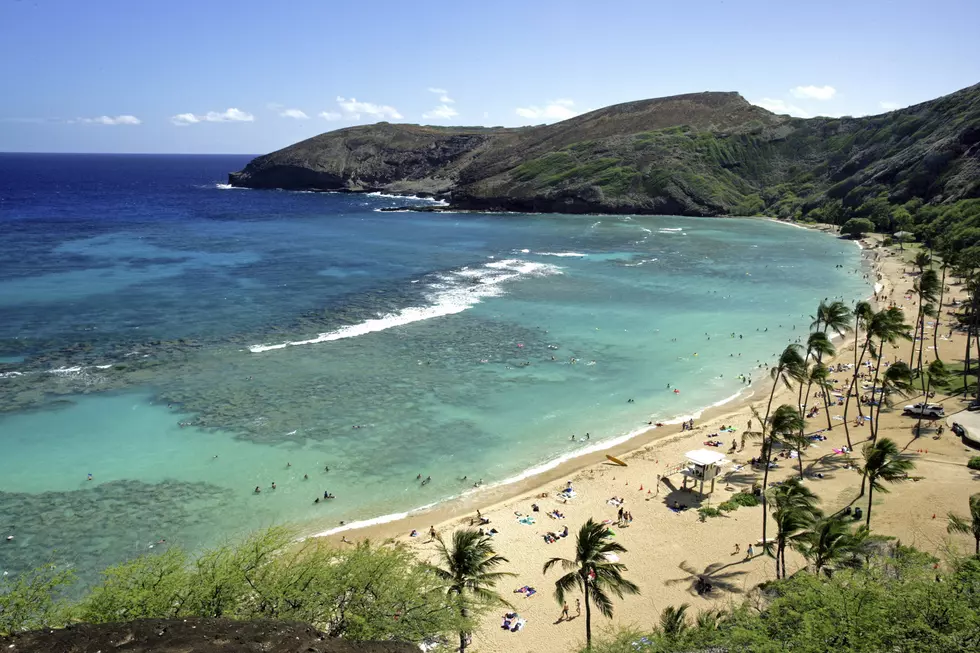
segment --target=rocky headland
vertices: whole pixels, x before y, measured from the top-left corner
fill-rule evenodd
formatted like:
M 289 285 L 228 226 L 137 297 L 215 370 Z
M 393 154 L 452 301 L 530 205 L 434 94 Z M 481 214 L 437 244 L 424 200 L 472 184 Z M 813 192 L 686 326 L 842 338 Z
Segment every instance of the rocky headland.
M 886 191 L 891 204 L 918 198 L 927 203 L 948 203 L 980 196 L 980 84 L 931 101 L 876 116 L 802 119 L 770 113 L 733 92 L 704 92 L 614 105 L 550 125 L 516 128 L 446 127 L 383 123 L 333 130 L 255 159 L 241 171 L 229 174 L 229 183 L 239 187 L 346 192 L 372 192 L 439 197 L 449 202 L 449 210 L 587 213 L 632 213 L 690 215 L 767 215 L 794 218 L 834 200 L 853 207 Z

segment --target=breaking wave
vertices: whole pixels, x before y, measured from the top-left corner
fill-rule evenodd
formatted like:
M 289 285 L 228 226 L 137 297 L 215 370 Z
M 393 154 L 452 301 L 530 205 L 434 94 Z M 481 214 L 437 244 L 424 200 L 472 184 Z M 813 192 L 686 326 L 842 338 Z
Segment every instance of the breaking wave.
M 527 277 L 540 277 L 561 274 L 561 268 L 553 265 L 513 259 L 505 259 L 487 263 L 477 267 L 466 267 L 438 275 L 435 282 L 429 284 L 425 295 L 429 305 L 409 307 L 362 322 L 319 334 L 312 338 L 275 344 L 257 344 L 247 347 L 253 354 L 294 346 L 309 345 L 355 337 L 442 316 L 456 314 L 471 308 L 484 299 L 503 295 L 505 283 Z

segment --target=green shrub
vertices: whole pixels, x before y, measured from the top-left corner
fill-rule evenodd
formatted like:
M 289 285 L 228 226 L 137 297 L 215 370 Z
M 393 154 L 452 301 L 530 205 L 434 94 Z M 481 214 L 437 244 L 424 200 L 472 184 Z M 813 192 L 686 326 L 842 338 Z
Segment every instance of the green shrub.
M 721 511 L 730 512 L 736 510 L 739 506 L 735 503 L 729 500 L 721 503 L 718 507 Z
M 729 501 L 739 506 L 752 507 L 759 505 L 759 501 L 756 496 L 749 493 L 741 492 L 730 497 Z
M 967 466 L 971 469 L 976 470 L 980 470 L 980 456 L 973 456 L 968 462 Z
M 706 506 L 698 509 L 699 518 L 703 522 L 709 517 L 718 517 L 722 514 L 720 510 L 716 508 Z

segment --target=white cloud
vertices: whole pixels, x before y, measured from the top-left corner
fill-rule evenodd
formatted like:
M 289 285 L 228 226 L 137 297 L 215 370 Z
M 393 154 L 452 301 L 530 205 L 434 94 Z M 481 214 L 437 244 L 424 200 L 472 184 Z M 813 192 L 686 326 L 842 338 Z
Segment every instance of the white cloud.
M 836 89 L 830 85 L 820 86 L 807 85 L 809 86 L 797 86 L 789 91 L 795 97 L 801 99 L 812 99 L 824 101 L 832 99 L 836 94 Z
M 883 101 L 879 102 L 880 109 L 881 108 L 887 111 L 891 111 L 896 110 L 902 108 L 902 105 L 898 103 L 889 101 Z
M 788 114 L 796 117 L 807 118 L 812 117 L 810 113 L 802 108 L 779 99 L 764 98 L 750 102 L 753 104 L 778 114 Z
M 77 122 L 85 124 L 113 125 L 139 125 L 142 121 L 137 117 L 130 115 L 120 115 L 113 117 L 105 115 L 93 118 L 80 118 L 75 121 L 68 122 Z
M 324 111 L 317 115 L 322 118 L 329 121 L 335 121 L 340 120 L 344 117 L 340 113 L 334 112 Z
M 171 122 L 176 125 L 183 126 L 205 122 L 251 122 L 255 119 L 253 115 L 235 108 L 230 108 L 223 112 L 211 111 L 204 115 L 188 113 L 177 114 L 171 117 Z
M 519 117 L 536 120 L 563 120 L 579 114 L 574 109 L 574 102 L 569 99 L 556 99 L 541 107 L 535 105 L 524 107 L 518 107 L 515 111 Z
M 279 114 L 280 117 L 283 117 L 304 120 L 310 118 L 306 113 L 299 109 L 283 109 Z
M 372 118 L 378 119 L 382 119 L 386 118 L 398 120 L 404 118 L 394 107 L 387 105 L 381 105 L 359 101 L 354 98 L 347 99 L 338 95 L 337 100 L 338 105 L 346 118 L 354 120 L 360 120 L 362 115 L 366 115 Z
M 450 104 L 455 103 L 455 100 L 448 95 L 448 91 L 444 89 L 438 88 L 429 87 L 428 90 L 431 94 L 432 93 L 439 95 L 439 102 L 446 104 Z
M 443 104 L 436 107 L 430 111 L 422 114 L 422 119 L 435 119 L 448 120 L 460 114 L 452 107 L 446 104 Z

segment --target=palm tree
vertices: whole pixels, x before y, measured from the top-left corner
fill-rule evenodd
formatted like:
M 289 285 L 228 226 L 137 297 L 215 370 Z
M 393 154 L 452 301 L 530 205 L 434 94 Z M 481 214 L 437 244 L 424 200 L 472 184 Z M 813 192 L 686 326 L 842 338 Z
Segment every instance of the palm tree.
M 863 450 L 864 464 L 860 470 L 868 483 L 868 491 L 869 497 L 865 525 L 870 531 L 870 522 L 872 510 L 873 493 L 876 489 L 885 494 L 889 490 L 883 485 L 882 481 L 889 483 L 900 482 L 908 480 L 908 472 L 914 469 L 914 463 L 902 457 L 896 444 L 890 439 L 884 438 L 879 441 L 866 444 Z
M 938 357 L 928 366 L 927 375 L 923 375 L 923 402 L 927 403 L 929 399 L 929 394 L 933 384 L 940 385 L 945 385 L 949 377 L 949 373 L 943 362 Z M 915 432 L 917 437 L 921 432 L 922 421 L 924 416 L 921 410 Z
M 829 575 L 838 568 L 853 565 L 856 558 L 865 551 L 869 531 L 863 525 L 854 531 L 839 518 L 834 516 L 818 520 L 811 527 L 794 538 L 791 545 L 813 566 L 814 572 L 818 574 L 822 571 Z
M 955 249 L 944 243 L 941 246 L 942 265 L 941 269 L 942 273 L 939 288 L 938 305 L 939 313 L 941 316 L 944 298 L 945 282 L 947 271 L 950 265 L 951 261 L 955 263 Z M 936 329 L 934 328 L 933 347 L 938 357 L 938 349 L 939 323 L 937 319 Z
M 777 531 L 775 542 L 776 575 L 777 579 L 786 577 L 785 550 L 788 541 L 810 526 L 823 515 L 816 505 L 818 497 L 798 479 L 792 478 L 767 491 Z M 766 543 L 766 548 L 768 552 L 772 548 Z
M 857 339 L 862 324 L 866 330 L 866 334 L 859 356 L 857 343 L 855 341 L 854 356 L 854 367 L 851 380 L 845 395 L 844 415 L 845 434 L 849 450 L 854 448 L 850 439 L 847 415 L 852 393 L 856 385 L 862 362 L 870 344 L 872 335 L 869 328 L 874 312 L 870 304 L 865 301 L 857 302 L 853 313 L 855 320 L 854 332 Z M 859 402 L 858 408 L 861 415 L 861 406 Z
M 808 337 L 805 362 L 812 358 L 817 361 L 806 378 L 807 382 L 805 390 L 801 382 L 799 386 L 799 404 L 804 415 L 809 401 L 811 387 L 820 377 L 814 377 L 813 370 L 821 369 L 825 371 L 828 369 L 820 362 L 824 356 L 831 357 L 835 354 L 835 349 L 826 334 L 820 331 L 811 333 Z M 830 416 L 828 410 L 828 428 L 831 428 Z M 822 380 L 826 381 L 826 374 Z
M 507 558 L 496 554 L 489 538 L 472 529 L 462 529 L 454 532 L 451 547 L 447 545 L 441 536 L 437 537 L 439 558 L 444 567 L 433 566 L 432 570 L 440 580 L 444 582 L 447 593 L 456 595 L 459 599 L 461 616 L 465 620 L 468 616 L 467 602 L 472 598 L 482 605 L 507 604 L 493 589 L 498 581 L 514 573 L 493 571 L 496 567 L 508 562 Z M 468 631 L 459 631 L 460 653 L 464 652 L 467 642 Z
M 969 520 L 956 515 L 952 512 L 948 513 L 948 520 L 947 531 L 950 533 L 961 533 L 970 534 L 974 537 L 975 543 L 975 555 L 980 556 L 980 493 L 969 496 L 969 505 L 970 515 Z
M 622 573 L 627 570 L 625 565 L 609 560 L 610 555 L 627 551 L 622 545 L 610 539 L 611 534 L 607 526 L 597 523 L 591 517 L 580 529 L 576 537 L 576 554 L 574 560 L 555 557 L 547 561 L 542 569 L 545 574 L 556 565 L 570 572 L 555 581 L 555 599 L 560 604 L 564 604 L 567 593 L 575 589 L 583 591 L 585 608 L 587 648 L 591 648 L 591 607 L 593 602 L 603 616 L 611 618 L 613 614 L 613 605 L 609 592 L 622 599 L 625 594 L 640 594 L 638 586 L 622 577 Z
M 919 372 L 921 372 L 922 353 L 924 348 L 925 307 L 937 300 L 939 288 L 939 279 L 936 271 L 931 268 L 924 270 L 920 267 L 920 277 L 915 281 L 913 288 L 918 296 L 918 308 L 916 320 L 913 330 L 912 350 L 910 354 L 909 366 L 912 367 L 915 361 L 916 339 L 920 341 L 918 361 Z M 916 262 L 924 252 L 920 252 L 916 258 Z M 931 258 L 926 255 L 928 261 L 931 262 Z
M 665 607 L 660 616 L 660 630 L 663 635 L 670 640 L 675 640 L 687 630 L 688 626 L 686 614 L 690 604 L 685 603 L 677 607 L 671 606 Z
M 766 538 L 768 518 L 767 505 L 767 494 L 766 489 L 768 485 L 769 461 L 773 444 L 779 441 L 785 441 L 795 436 L 803 427 L 804 420 L 798 409 L 786 404 L 782 404 L 774 411 L 763 427 L 763 439 L 761 461 L 764 468 L 762 489 L 763 523 L 763 545 L 767 546 L 769 542 Z
M 877 439 L 880 415 L 883 405 L 892 405 L 892 395 L 907 396 L 914 391 L 912 380 L 912 372 L 904 362 L 897 362 L 889 366 L 881 380 L 880 396 L 872 423 L 872 443 Z
M 822 329 L 828 350 L 822 351 L 815 349 L 817 363 L 821 363 L 824 356 L 833 356 L 834 352 L 828 333 L 832 331 L 840 336 L 844 336 L 851 330 L 850 323 L 851 311 L 844 302 L 838 300 L 828 304 L 821 302 L 818 307 L 816 319 L 811 325 L 811 329 Z M 829 397 L 825 392 L 824 397 L 825 410 L 827 408 L 828 430 L 833 428 L 829 413 Z

